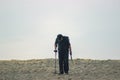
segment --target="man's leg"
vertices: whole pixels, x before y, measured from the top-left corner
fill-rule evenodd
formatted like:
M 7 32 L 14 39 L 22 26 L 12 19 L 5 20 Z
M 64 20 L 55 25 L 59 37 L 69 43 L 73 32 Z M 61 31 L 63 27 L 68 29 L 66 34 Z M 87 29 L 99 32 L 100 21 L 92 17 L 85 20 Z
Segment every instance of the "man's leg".
M 64 70 L 66 74 L 68 74 L 69 68 L 69 60 L 68 62 L 69 58 L 68 52 L 66 52 L 64 56 Z
M 63 66 L 63 56 L 61 52 L 59 52 L 59 70 L 60 74 L 63 74 L 64 73 Z

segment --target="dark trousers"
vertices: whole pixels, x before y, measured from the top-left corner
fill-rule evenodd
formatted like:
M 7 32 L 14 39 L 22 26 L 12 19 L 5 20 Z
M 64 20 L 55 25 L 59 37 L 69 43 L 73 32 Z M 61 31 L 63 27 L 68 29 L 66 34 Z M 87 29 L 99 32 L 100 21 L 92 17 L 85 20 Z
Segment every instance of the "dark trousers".
M 69 55 L 67 50 L 61 51 L 60 49 L 59 53 L 58 58 L 59 56 L 59 69 L 60 73 L 65 73 L 63 72 L 68 73 L 69 69 L 69 60 L 68 62 L 69 58 Z

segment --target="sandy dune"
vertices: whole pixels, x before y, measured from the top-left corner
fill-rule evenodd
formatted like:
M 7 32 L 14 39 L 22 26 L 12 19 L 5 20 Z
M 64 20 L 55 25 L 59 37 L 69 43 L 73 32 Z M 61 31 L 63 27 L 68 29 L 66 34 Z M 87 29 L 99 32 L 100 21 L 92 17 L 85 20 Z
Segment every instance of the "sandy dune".
M 1 60 L 0 63 L 0 80 L 120 80 L 120 60 L 99 60 L 81 59 L 74 59 L 73 61 L 69 61 L 70 65 L 70 70 L 69 75 L 62 75 L 54 74 L 55 69 L 54 68 L 54 59 L 40 59 L 38 60 L 9 60 L 11 61 L 3 60 L 5 61 Z M 58 71 L 58 60 L 57 62 L 57 73 Z

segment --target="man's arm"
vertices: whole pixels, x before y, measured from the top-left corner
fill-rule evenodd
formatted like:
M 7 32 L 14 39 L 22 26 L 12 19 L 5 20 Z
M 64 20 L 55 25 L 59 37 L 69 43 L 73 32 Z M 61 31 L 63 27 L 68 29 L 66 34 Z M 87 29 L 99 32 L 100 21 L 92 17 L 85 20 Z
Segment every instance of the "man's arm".
M 70 55 L 72 55 L 72 49 L 70 44 L 69 47 Z
M 69 45 L 69 50 L 71 59 L 72 61 L 72 52 L 71 45 Z
M 54 45 L 54 52 L 57 52 L 57 38 Z

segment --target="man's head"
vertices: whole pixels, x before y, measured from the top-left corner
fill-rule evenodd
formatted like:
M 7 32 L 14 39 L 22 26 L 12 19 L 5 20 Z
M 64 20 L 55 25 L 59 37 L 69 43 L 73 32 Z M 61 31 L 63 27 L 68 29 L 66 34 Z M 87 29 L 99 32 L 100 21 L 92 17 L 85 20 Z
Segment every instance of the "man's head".
M 58 34 L 57 37 L 58 40 L 62 40 L 63 36 L 62 34 Z

